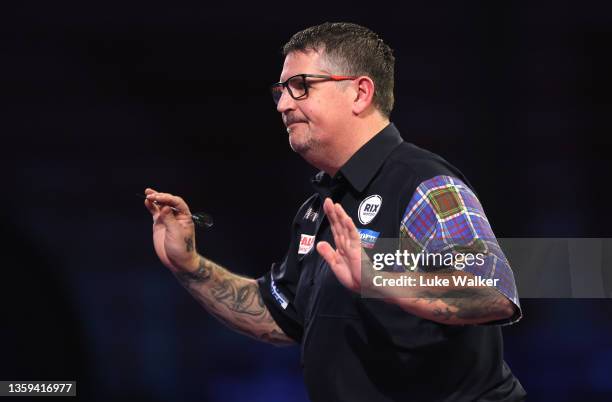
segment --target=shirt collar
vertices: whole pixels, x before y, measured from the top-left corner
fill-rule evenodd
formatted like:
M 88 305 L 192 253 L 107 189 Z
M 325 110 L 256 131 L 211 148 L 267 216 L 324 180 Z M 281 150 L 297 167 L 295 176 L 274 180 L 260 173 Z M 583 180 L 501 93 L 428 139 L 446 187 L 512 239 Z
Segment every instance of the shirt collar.
M 398 146 L 403 142 L 399 132 L 393 123 L 390 123 L 357 151 L 341 168 L 333 178 L 321 171 L 311 180 L 315 188 L 323 197 L 333 195 L 345 180 L 356 190 L 361 193 L 370 182 L 378 171 L 389 154 Z
M 340 175 L 344 176 L 354 189 L 361 193 L 368 185 L 380 168 L 385 160 L 392 151 L 403 142 L 399 132 L 393 123 L 390 123 L 357 151 L 344 165 L 339 172 Z

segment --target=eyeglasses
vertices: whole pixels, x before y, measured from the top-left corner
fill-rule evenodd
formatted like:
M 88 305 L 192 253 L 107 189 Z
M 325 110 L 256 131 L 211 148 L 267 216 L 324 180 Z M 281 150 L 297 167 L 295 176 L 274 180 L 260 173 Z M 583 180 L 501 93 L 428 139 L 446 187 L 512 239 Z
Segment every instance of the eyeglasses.
M 325 75 L 311 74 L 299 74 L 289 78 L 285 81 L 276 83 L 271 86 L 272 96 L 275 104 L 278 104 L 282 95 L 284 87 L 286 88 L 293 99 L 298 100 L 307 98 L 310 84 L 307 82 L 306 78 L 320 78 L 324 80 L 335 81 L 352 80 L 359 77 L 353 76 Z

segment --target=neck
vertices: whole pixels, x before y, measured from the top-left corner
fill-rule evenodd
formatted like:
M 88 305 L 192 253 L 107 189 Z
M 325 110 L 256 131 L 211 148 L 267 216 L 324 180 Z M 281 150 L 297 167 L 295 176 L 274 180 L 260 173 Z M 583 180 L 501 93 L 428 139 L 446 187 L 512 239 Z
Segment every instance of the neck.
M 390 123 L 389 119 L 380 117 L 379 119 L 363 122 L 351 127 L 346 127 L 343 133 L 332 136 L 334 142 L 328 146 L 325 146 L 326 152 L 312 152 L 317 155 L 303 155 L 307 162 L 319 169 L 324 171 L 328 174 L 333 177 L 340 169 L 357 151 Z M 323 151 L 323 149 L 318 150 Z

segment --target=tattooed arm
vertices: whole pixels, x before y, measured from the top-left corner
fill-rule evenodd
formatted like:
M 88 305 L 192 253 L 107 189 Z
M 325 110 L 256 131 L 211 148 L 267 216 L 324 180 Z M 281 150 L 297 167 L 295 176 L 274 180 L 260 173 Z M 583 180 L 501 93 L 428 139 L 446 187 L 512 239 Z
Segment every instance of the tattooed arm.
M 224 268 L 201 256 L 196 252 L 194 226 L 188 206 L 182 198 L 166 193 L 161 193 L 149 188 L 145 190 L 146 196 L 145 205 L 153 216 L 153 241 L 156 252 L 161 261 L 178 279 L 187 290 L 214 316 L 229 327 L 257 339 L 278 345 L 285 345 L 293 342 L 276 323 L 266 307 L 260 295 L 258 284 L 256 280 L 233 274 Z
M 494 287 L 455 287 L 451 286 L 423 287 L 419 286 L 398 292 L 391 288 L 376 289 L 387 302 L 399 305 L 403 309 L 421 317 L 442 323 L 456 325 L 477 324 L 506 319 L 515 314 L 515 307 L 512 302 Z M 452 275 L 473 277 L 473 275 L 465 273 L 452 272 L 439 273 L 414 273 L 406 274 L 417 279 L 421 276 L 425 278 L 446 277 L 452 282 Z M 400 273 L 383 273 L 387 277 L 399 277 Z M 384 292 L 391 295 L 385 297 Z
M 192 272 L 179 272 L 174 274 L 179 281 L 205 309 L 227 326 L 239 332 L 257 339 L 280 346 L 295 342 L 286 335 L 273 319 L 265 305 L 260 294 L 258 284 L 256 280 L 234 274 L 217 264 L 199 255 L 198 269 Z M 191 238 L 186 238 L 186 248 L 190 247 Z
M 329 220 L 334 235 L 336 250 L 327 242 L 322 241 L 317 244 L 317 250 L 323 256 L 338 279 L 344 286 L 356 292 L 366 292 L 369 297 L 379 297 L 415 315 L 441 323 L 457 325 L 485 323 L 510 318 L 515 312 L 515 307 L 510 300 L 493 287 L 465 287 L 453 286 L 452 276 L 474 276 L 467 273 L 454 270 L 445 274 L 449 280 L 449 286 L 418 286 L 396 287 L 392 285 L 384 285 L 383 280 L 377 281 L 383 286 L 374 284 L 373 277 L 377 275 L 387 279 L 397 280 L 404 276 L 413 278 L 415 284 L 419 284 L 419 276 L 428 279 L 444 276 L 443 272 L 434 273 L 378 272 L 373 269 L 371 262 L 361 246 L 359 234 L 352 220 L 339 204 L 334 204 L 329 198 L 324 201 L 324 209 Z
M 514 315 L 515 311 L 514 305 L 502 294 L 494 288 L 488 287 L 486 288 L 468 288 L 453 290 L 446 290 L 436 295 L 434 292 L 422 291 L 420 303 L 434 304 L 433 310 L 429 310 L 433 320 L 444 323 L 465 324 L 481 323 L 506 319 Z

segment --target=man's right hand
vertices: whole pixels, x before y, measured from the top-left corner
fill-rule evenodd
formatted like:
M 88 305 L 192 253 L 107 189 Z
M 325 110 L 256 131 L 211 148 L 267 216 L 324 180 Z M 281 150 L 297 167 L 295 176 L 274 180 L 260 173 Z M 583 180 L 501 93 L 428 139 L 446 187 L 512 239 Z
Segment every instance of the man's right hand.
M 145 194 L 147 198 L 144 202 L 146 207 L 153 216 L 153 240 L 155 250 L 162 263 L 174 273 L 183 272 L 192 272 L 198 269 L 199 259 L 195 245 L 195 231 L 189 208 L 182 198 L 166 193 L 161 193 L 147 187 Z M 180 212 L 173 211 L 171 207 L 177 208 Z
M 147 198 L 144 202 L 153 217 L 153 238 L 155 250 L 163 264 L 170 269 L 181 283 L 200 303 L 204 308 L 229 327 L 254 338 L 277 345 L 286 345 L 294 342 L 276 323 L 264 303 L 259 291 L 259 286 L 257 280 L 240 276 L 197 254 L 195 246 L 195 231 L 189 208 L 182 198 L 147 188 L 145 194 Z M 178 209 L 174 212 L 171 207 Z

